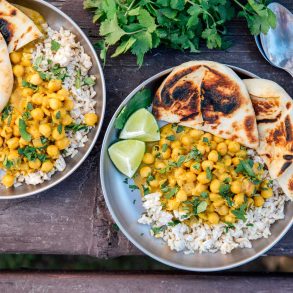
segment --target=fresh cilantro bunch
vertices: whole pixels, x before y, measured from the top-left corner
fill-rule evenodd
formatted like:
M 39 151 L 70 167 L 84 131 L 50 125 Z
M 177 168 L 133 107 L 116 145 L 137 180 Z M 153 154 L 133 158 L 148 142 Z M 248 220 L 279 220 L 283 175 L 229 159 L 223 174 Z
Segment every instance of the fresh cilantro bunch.
M 236 15 L 234 6 L 238 6 L 241 10 L 238 15 L 246 18 L 250 30 L 253 35 L 262 32 L 266 33 L 270 27 L 274 27 L 276 23 L 276 18 L 272 11 L 267 8 L 265 0 L 247 0 L 245 5 L 237 0 L 84 0 L 84 8 L 93 10 L 94 14 L 93 21 L 95 22 L 99 21 L 100 25 L 99 33 L 102 39 L 97 45 L 101 50 L 101 58 L 105 60 L 109 47 L 116 45 L 116 50 L 110 57 L 115 57 L 128 51 L 137 56 L 137 63 L 142 66 L 145 53 L 152 49 L 157 47 L 162 44 L 181 50 L 188 50 L 191 52 L 199 52 L 199 42 L 201 39 L 205 40 L 207 47 L 211 49 L 215 48 L 222 49 L 228 48 L 229 44 L 224 38 L 226 31 L 226 23 Z

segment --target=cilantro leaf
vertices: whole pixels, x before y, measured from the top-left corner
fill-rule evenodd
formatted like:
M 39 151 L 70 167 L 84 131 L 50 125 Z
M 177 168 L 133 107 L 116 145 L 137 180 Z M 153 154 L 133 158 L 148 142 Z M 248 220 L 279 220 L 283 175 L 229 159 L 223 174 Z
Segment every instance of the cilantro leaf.
M 61 45 L 60 43 L 54 40 L 52 40 L 51 43 L 51 50 L 54 52 L 56 52 L 60 49 Z
M 238 209 L 232 210 L 232 212 L 236 217 L 236 218 L 244 221 L 245 223 L 247 219 L 246 216 L 246 214 L 247 204 L 245 203 L 241 205 Z
M 152 102 L 151 91 L 150 89 L 143 89 L 134 95 L 130 101 L 128 103 L 121 111 L 118 115 L 115 121 L 115 128 L 118 129 L 122 129 L 123 127 L 130 115 L 139 109 L 144 108 L 146 108 L 150 106 Z

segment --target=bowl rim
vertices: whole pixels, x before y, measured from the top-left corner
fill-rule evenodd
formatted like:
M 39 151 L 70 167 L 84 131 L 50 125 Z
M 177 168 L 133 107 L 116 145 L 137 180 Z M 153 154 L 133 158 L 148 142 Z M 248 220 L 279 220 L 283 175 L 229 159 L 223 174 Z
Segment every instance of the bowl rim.
M 47 190 L 50 189 L 69 177 L 72 173 L 76 171 L 89 155 L 96 143 L 99 135 L 101 131 L 105 115 L 106 103 L 106 88 L 103 70 L 101 64 L 99 60 L 96 52 L 91 42 L 87 36 L 79 26 L 78 24 L 62 11 L 58 8 L 54 6 L 54 5 L 43 0 L 30 0 L 45 6 L 53 10 L 60 16 L 58 17 L 64 18 L 76 29 L 81 37 L 86 42 L 89 47 L 94 58 L 92 61 L 96 63 L 98 67 L 100 75 L 101 85 L 102 85 L 101 92 L 102 106 L 100 115 L 99 119 L 99 123 L 96 127 L 94 136 L 92 141 L 87 150 L 80 160 L 68 171 L 68 173 L 61 177 L 57 180 L 53 182 L 48 181 L 48 185 L 33 191 L 29 191 L 20 195 L 10 196 L 0 196 L 0 200 L 9 200 L 23 198 L 38 194 Z
M 137 92 L 145 87 L 150 83 L 166 75 L 172 71 L 176 67 L 173 67 L 162 71 L 152 76 L 143 82 L 138 85 L 121 103 L 118 108 L 113 115 L 105 133 L 101 150 L 100 163 L 100 173 L 101 185 L 104 198 L 107 206 L 113 219 L 120 229 L 130 242 L 134 245 L 141 251 L 147 255 L 160 262 L 166 265 L 179 269 L 188 271 L 199 272 L 214 272 L 226 270 L 234 268 L 248 263 L 252 261 L 268 251 L 270 249 L 286 234 L 293 224 L 293 217 L 276 239 L 266 246 L 260 251 L 252 256 L 242 260 L 229 265 L 217 266 L 218 267 L 209 268 L 190 266 L 180 265 L 173 262 L 165 259 L 154 254 L 146 249 L 128 233 L 127 229 L 122 226 L 113 210 L 108 197 L 107 189 L 105 183 L 104 164 L 105 158 L 107 151 L 108 146 L 106 144 L 107 139 L 113 127 L 115 119 L 121 110 Z M 234 70 L 236 74 L 241 73 L 248 76 L 252 78 L 260 78 L 260 77 L 244 69 L 232 65 L 224 64 Z

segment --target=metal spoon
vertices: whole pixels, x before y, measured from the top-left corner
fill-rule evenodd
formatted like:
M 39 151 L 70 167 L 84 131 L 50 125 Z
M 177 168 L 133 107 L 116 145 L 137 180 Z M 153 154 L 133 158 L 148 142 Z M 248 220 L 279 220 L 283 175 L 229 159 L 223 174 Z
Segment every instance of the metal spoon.
M 271 3 L 268 7 L 276 14 L 277 20 L 277 24 L 275 29 L 270 29 L 266 35 L 260 33 L 260 38 L 262 47 L 265 54 L 270 63 L 276 67 L 286 70 L 293 78 L 293 14 L 283 6 L 278 3 Z

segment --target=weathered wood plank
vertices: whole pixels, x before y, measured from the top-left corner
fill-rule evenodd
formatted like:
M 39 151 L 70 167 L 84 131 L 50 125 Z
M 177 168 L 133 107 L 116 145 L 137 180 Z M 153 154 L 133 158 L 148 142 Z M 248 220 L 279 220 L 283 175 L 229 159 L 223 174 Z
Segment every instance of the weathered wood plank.
M 170 49 L 160 48 L 149 53 L 146 57 L 144 66 L 138 68 L 134 57 L 128 54 L 115 59 L 109 58 L 104 69 L 107 86 L 107 110 L 103 130 L 99 140 L 89 157 L 79 169 L 64 182 L 47 192 L 26 199 L 0 202 L 0 252 L 4 253 L 13 252 L 67 254 L 86 254 L 101 257 L 111 257 L 120 255 L 137 254 L 138 252 L 125 238 L 121 233 L 112 228 L 112 221 L 104 202 L 100 187 L 99 176 L 99 155 L 102 139 L 107 125 L 117 107 L 130 91 L 145 79 L 162 70 L 192 59 L 205 59 L 214 60 L 238 66 L 251 71 L 265 78 L 271 78 L 282 85 L 293 97 L 293 84 L 287 73 L 272 67 L 263 60 L 260 54 L 256 49 L 253 38 L 249 35 L 243 20 L 232 21 L 229 33 L 234 42 L 233 46 L 225 52 L 203 49 L 201 54 L 194 54 L 178 52 Z M 63 11 L 70 15 L 90 37 L 94 43 L 97 38 L 97 26 L 92 24 L 90 12 L 82 10 L 82 0 L 55 0 L 50 2 L 59 7 L 63 6 Z M 269 252 L 270 255 L 293 255 L 293 234 L 291 230 L 284 239 Z M 289 0 L 280 1 L 293 11 L 293 2 Z
M 173 293 L 186 292 L 221 292 L 232 293 L 237 292 L 241 293 L 260 292 L 264 293 L 275 292 L 289 293 L 293 291 L 292 277 L 289 275 L 280 276 L 276 275 L 229 275 L 179 274 L 130 274 L 114 273 L 105 274 L 89 273 L 85 274 L 39 273 L 6 273 L 0 275 L 0 291 L 4 293 L 37 292 L 44 292 L 49 293 L 53 292 L 64 293 L 68 292 L 75 293 L 85 293 L 98 292 L 102 293 L 131 292 L 150 292 L 154 293 L 165 292 Z

